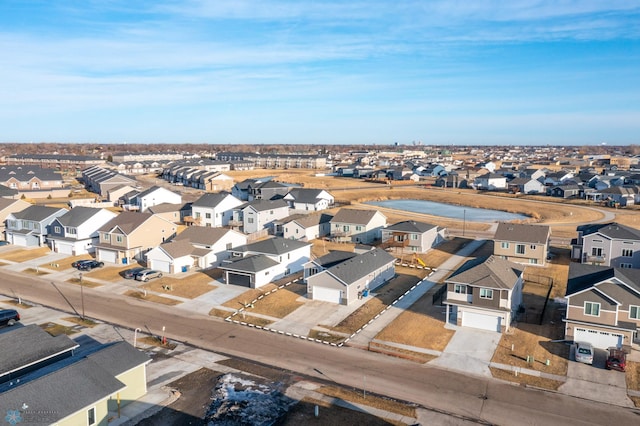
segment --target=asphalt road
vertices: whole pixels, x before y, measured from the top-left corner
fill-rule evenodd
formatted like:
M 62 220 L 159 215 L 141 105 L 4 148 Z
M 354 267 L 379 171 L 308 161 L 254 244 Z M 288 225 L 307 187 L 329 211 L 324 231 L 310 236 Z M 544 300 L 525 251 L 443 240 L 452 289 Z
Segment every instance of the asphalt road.
M 216 352 L 249 359 L 288 370 L 353 387 L 403 400 L 414 402 L 428 408 L 492 424 L 515 425 L 526 424 L 530 425 L 637 424 L 640 420 L 640 411 L 593 402 L 552 392 L 529 389 L 497 381 L 464 375 L 352 348 L 336 348 L 231 324 L 199 314 L 190 314 L 177 308 L 142 301 L 89 288 L 84 288 L 84 308 L 87 316 L 130 328 L 149 328 L 153 334 L 162 335 L 162 326 L 166 327 L 166 337 Z M 49 281 L 16 275 L 6 271 L 0 283 L 0 293 L 71 312 L 65 298 L 81 312 L 81 296 L 79 286 L 67 283 L 55 283 L 65 296 L 61 295 Z

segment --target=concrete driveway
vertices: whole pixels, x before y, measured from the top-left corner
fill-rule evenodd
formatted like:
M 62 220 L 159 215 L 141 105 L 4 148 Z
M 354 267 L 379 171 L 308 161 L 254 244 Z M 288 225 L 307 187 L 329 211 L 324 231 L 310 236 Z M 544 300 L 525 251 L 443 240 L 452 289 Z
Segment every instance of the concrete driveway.
M 575 345 L 572 345 L 570 353 L 570 361 L 568 367 L 566 382 L 557 389 L 563 393 L 573 396 L 589 399 L 596 399 L 600 401 L 621 406 L 631 407 L 635 406 L 627 396 L 625 373 L 605 369 L 605 364 L 607 355 L 607 351 L 600 349 L 595 349 L 593 366 L 581 363 L 575 361 Z
M 457 327 L 456 332 L 441 355 L 428 364 L 448 369 L 467 372 L 466 373 L 479 376 L 492 377 L 489 367 L 489 364 L 494 353 L 501 338 L 500 333 L 470 328 Z

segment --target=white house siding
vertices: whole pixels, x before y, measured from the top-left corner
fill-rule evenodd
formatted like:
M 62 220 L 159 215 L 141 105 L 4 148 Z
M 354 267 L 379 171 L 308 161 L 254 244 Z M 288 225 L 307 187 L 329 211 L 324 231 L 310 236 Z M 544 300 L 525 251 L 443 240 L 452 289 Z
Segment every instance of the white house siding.
M 203 226 L 220 227 L 227 226 L 233 217 L 233 209 L 243 204 L 243 202 L 237 198 L 231 195 L 229 195 L 214 207 L 192 206 L 192 215 L 195 217 L 200 219 L 200 225 Z M 206 216 L 208 212 L 209 217 Z
M 243 220 L 244 232 L 248 234 L 256 232 L 266 227 L 270 223 L 276 220 L 289 216 L 289 208 L 286 206 L 258 212 L 250 206 L 243 210 Z

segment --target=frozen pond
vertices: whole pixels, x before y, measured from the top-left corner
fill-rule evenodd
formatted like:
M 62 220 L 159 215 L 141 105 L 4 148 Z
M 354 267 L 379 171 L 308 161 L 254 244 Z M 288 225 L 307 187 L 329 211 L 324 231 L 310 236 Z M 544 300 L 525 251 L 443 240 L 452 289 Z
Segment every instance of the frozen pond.
M 496 210 L 467 207 L 443 203 L 422 200 L 402 199 L 397 200 L 375 201 L 366 202 L 366 204 L 375 206 L 425 214 L 475 222 L 490 222 L 519 220 L 529 218 L 525 215 L 512 213 Z

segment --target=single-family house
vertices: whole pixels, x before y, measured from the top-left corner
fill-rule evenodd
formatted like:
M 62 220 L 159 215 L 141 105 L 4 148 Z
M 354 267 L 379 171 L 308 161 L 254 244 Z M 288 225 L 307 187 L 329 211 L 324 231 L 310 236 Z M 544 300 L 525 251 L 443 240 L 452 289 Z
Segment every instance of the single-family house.
M 268 229 L 273 227 L 276 220 L 289 216 L 289 205 L 284 199 L 270 200 L 260 199 L 248 202 L 233 209 L 233 222 L 229 224 L 236 226 L 238 225 L 242 227 L 243 232 L 249 234 L 254 233 L 266 228 Z
M 479 190 L 507 190 L 507 179 L 504 175 L 493 173 L 489 173 L 484 175 L 479 176 L 474 179 L 473 188 Z
M 47 236 L 47 240 L 52 251 L 65 254 L 76 255 L 91 253 L 95 252 L 94 244 L 98 238 L 98 229 L 118 215 L 110 210 L 78 206 L 68 211 L 61 216 L 55 218 L 50 225 L 50 230 Z
M 23 210 L 32 205 L 25 201 L 20 199 L 16 199 L 6 198 L 0 197 L 0 233 L 4 239 L 5 238 L 6 222 L 7 217 L 12 213 L 18 212 Z
M 146 210 L 147 212 L 163 218 L 169 221 L 177 224 L 182 222 L 185 216 L 191 216 L 191 203 L 176 204 L 168 203 L 162 203 L 150 207 Z
M 329 208 L 334 205 L 334 197 L 328 192 L 322 189 L 298 188 L 293 188 L 282 198 L 289 203 L 290 208 L 294 210 L 309 211 L 317 211 Z
M 118 264 L 130 264 L 143 259 L 144 253 L 174 237 L 177 229 L 177 225 L 158 216 L 149 213 L 123 212 L 98 229 L 99 238 L 96 244 L 96 259 L 103 262 Z
M 185 272 L 194 267 L 200 269 L 207 269 L 218 266 L 224 261 L 231 257 L 231 249 L 247 244 L 247 236 L 231 229 L 196 226 L 192 226 L 187 228 L 173 239 L 154 248 L 145 254 L 148 266 L 153 269 L 168 273 Z
M 289 239 L 308 241 L 329 235 L 331 228 L 330 220 L 334 216 L 324 213 L 317 213 L 313 214 L 300 214 L 292 215 L 274 222 L 276 235 Z
M 572 242 L 572 259 L 585 263 L 596 265 L 623 268 L 640 268 L 640 230 L 614 222 L 612 223 L 582 225 L 577 227 L 578 235 L 577 239 Z
M 301 271 L 305 263 L 311 258 L 311 244 L 304 242 L 274 237 L 231 249 L 231 261 L 224 262 L 220 267 L 224 274 L 225 283 L 254 288 L 258 288 L 287 275 Z
M 338 241 L 361 243 L 370 244 L 377 240 L 381 239 L 382 230 L 386 225 L 386 216 L 377 210 L 366 210 L 341 208 L 331 220 L 331 237 Z
M 547 189 L 545 185 L 539 180 L 526 177 L 519 177 L 511 180 L 507 183 L 509 188 L 510 192 L 516 193 L 529 194 L 545 194 Z
M 396 223 L 382 229 L 382 248 L 388 248 L 392 247 L 401 254 L 406 253 L 410 253 L 425 252 L 444 241 L 444 229 L 435 225 L 417 221 L 409 220 Z
M 509 330 L 510 326 L 522 304 L 523 266 L 495 256 L 491 256 L 484 261 L 480 258 L 469 261 L 453 273 L 444 283 L 447 287 L 445 300 L 446 310 L 446 321 L 459 326 L 477 328 L 491 331 L 502 332 Z
M 638 330 L 640 326 L 640 270 L 634 269 L 623 269 L 604 266 L 570 263 L 566 293 L 567 307 L 565 321 L 565 339 L 574 341 L 591 343 L 594 347 L 605 349 L 611 347 L 631 346 L 638 343 Z
M 233 209 L 245 203 L 228 192 L 219 192 L 217 193 L 206 193 L 192 203 L 192 217 L 196 225 L 208 227 L 220 227 L 227 226 L 233 218 Z
M 15 245 L 29 247 L 45 245 L 50 229 L 50 225 L 56 218 L 65 214 L 68 210 L 63 208 L 59 208 L 36 205 L 31 205 L 23 210 L 11 213 L 7 216 L 5 233 L 7 242 Z
M 506 222 L 502 222 L 498 224 L 494 237 L 494 256 L 509 260 L 514 262 L 531 265 L 544 265 L 549 251 L 550 227 L 545 225 L 529 224 L 522 224 Z
M 139 193 L 131 200 L 131 204 L 137 207 L 139 212 L 146 212 L 148 208 L 161 204 L 173 204 L 182 205 L 182 196 L 179 194 L 162 187 L 154 186 Z
M 576 184 L 560 184 L 562 185 L 553 186 L 547 190 L 547 194 L 554 197 L 567 198 L 579 197 L 582 191 L 582 187 Z
M 306 278 L 308 297 L 312 299 L 339 304 L 348 305 L 365 296 L 389 281 L 395 276 L 395 258 L 381 248 L 376 248 L 351 257 L 343 256 L 343 261 L 336 261 L 336 256 L 331 253 L 325 256 L 331 257 L 331 263 L 326 259 L 315 259 L 314 263 L 317 268 L 317 272 L 313 271 L 314 266 L 305 266 L 305 275 L 309 274 Z

